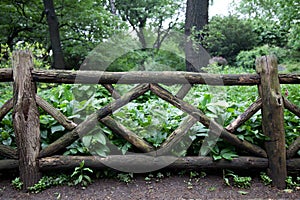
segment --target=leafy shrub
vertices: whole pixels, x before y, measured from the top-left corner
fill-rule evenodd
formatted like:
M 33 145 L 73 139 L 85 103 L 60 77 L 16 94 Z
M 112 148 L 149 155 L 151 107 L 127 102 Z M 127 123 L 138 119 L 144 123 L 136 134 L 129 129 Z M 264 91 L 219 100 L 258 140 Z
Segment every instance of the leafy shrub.
M 231 64 L 233 63 L 236 56 L 240 51 L 252 49 L 257 44 L 258 36 L 253 30 L 251 23 L 246 20 L 240 19 L 235 16 L 229 16 L 225 17 L 215 16 L 211 20 L 204 30 L 202 34 L 204 34 L 204 38 L 203 43 L 205 48 L 209 51 L 212 56 L 221 56 L 225 58 Z
M 278 60 L 279 63 L 285 60 L 288 54 L 288 51 L 282 48 L 276 47 L 271 47 L 267 45 L 263 45 L 265 46 L 255 47 L 254 49 L 246 51 L 242 51 L 237 55 L 236 60 L 236 65 L 241 67 L 248 68 L 255 68 L 255 64 L 256 58 L 266 55 L 268 55 L 272 54 L 276 56 L 277 56 Z
M 250 20 L 250 21 L 253 27 L 253 31 L 258 35 L 258 46 L 267 45 L 282 47 L 285 47 L 287 43 L 287 37 L 288 33 L 287 28 L 286 26 L 283 26 L 274 21 L 273 22 L 269 20 L 268 21 L 261 19 L 256 19 L 258 18 Z

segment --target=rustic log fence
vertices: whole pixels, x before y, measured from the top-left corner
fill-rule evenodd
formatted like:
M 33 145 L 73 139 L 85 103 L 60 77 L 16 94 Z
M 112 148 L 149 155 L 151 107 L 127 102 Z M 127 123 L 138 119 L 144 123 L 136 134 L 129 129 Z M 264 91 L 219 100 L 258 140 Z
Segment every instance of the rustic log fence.
M 300 170 L 300 159 L 295 156 L 300 147 L 300 136 L 286 149 L 284 126 L 283 109 L 286 108 L 300 118 L 300 108 L 281 96 L 280 84 L 300 84 L 300 75 L 294 74 L 278 74 L 276 58 L 271 56 L 266 56 L 257 60 L 257 74 L 225 75 L 185 72 L 116 72 L 35 70 L 32 61 L 32 53 L 25 51 L 19 51 L 13 53 L 13 69 L 0 69 L 0 82 L 14 82 L 14 96 L 3 105 L 0 110 L 0 121 L 13 108 L 13 121 L 16 138 L 17 150 L 5 145 L 0 145 L 0 155 L 6 159 L 0 160 L 0 170 L 4 170 L 18 168 L 25 188 L 31 186 L 38 181 L 42 171 L 77 167 L 83 159 L 86 166 L 101 169 L 107 166 L 102 163 L 110 161 L 120 165 L 126 164 L 129 168 L 134 165 L 151 165 L 159 156 L 163 156 L 186 135 L 187 131 L 198 121 L 208 128 L 213 127 L 208 134 L 217 134 L 221 132 L 220 137 L 237 147 L 255 156 L 241 156 L 230 161 L 225 160 L 215 161 L 211 158 L 203 156 L 178 158 L 167 167 L 180 169 L 184 168 L 203 169 L 228 168 L 233 169 L 264 169 L 268 168 L 274 185 L 279 188 L 284 188 L 287 170 Z M 113 111 L 123 106 L 142 95 L 149 90 L 160 98 L 168 102 L 189 115 L 185 120 L 163 143 L 159 148 L 155 148 L 137 135 L 109 116 Z M 182 100 L 195 84 L 208 84 L 215 85 L 258 85 L 259 97 L 245 112 L 225 128 L 209 118 L 200 110 Z M 73 83 L 95 84 L 95 80 L 109 91 L 115 100 L 92 114 L 84 121 L 78 124 L 70 120 L 50 104 L 36 94 L 35 82 L 75 84 Z M 120 135 L 142 152 L 148 153 L 149 163 L 133 155 L 113 155 L 105 157 L 81 156 L 67 156 L 55 155 L 61 150 L 71 144 L 81 136 L 87 133 L 99 122 L 111 129 L 113 133 Z M 265 149 L 244 140 L 240 140 L 233 132 L 262 108 L 263 133 L 270 138 L 265 143 Z M 69 131 L 44 149 L 40 149 L 39 117 L 38 106 L 48 113 Z M 115 92 L 112 84 L 140 84 L 122 96 Z M 182 87 L 175 96 L 157 83 L 182 84 Z

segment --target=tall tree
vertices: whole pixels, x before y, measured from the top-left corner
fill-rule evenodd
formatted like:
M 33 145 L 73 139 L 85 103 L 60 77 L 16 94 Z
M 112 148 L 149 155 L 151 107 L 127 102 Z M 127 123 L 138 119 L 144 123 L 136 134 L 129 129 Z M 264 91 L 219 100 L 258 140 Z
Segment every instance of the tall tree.
M 150 46 L 154 48 L 159 49 L 162 43 L 165 38 L 164 36 L 175 26 L 179 19 L 180 9 L 182 5 L 181 0 L 115 0 L 115 6 L 117 10 L 117 14 L 123 19 L 121 20 L 128 22 L 133 29 L 136 33 L 138 37 L 143 49 L 145 49 Z M 150 29 L 156 33 L 156 38 L 153 44 L 147 44 L 146 38 L 145 29 Z M 168 24 L 168 26 L 164 28 L 164 24 Z
M 186 60 L 186 70 L 189 71 L 195 71 L 193 72 L 201 71 L 201 67 L 207 64 L 208 58 L 207 60 L 207 55 L 204 49 L 200 46 L 194 47 L 201 39 L 201 35 L 199 33 L 208 22 L 208 14 L 209 0 L 187 0 L 186 11 L 185 29 L 185 33 L 187 40 L 185 48 Z M 189 37 L 193 34 L 193 37 Z
M 65 69 L 63 52 L 62 50 L 60 37 L 59 30 L 59 24 L 55 11 L 53 0 L 43 0 L 45 11 L 47 17 L 47 21 L 48 23 L 50 36 L 51 46 L 53 53 L 53 68 L 58 69 Z
M 91 0 L 77 1 L 74 4 L 74 0 L 64 0 L 62 1 L 53 1 L 56 15 L 59 22 L 59 29 L 65 64 L 65 68 L 69 69 L 74 68 L 79 68 L 86 55 L 93 49 L 103 40 L 123 29 L 127 29 L 127 25 L 116 16 L 112 14 L 107 5 L 105 5 L 106 0 Z M 44 36 L 49 34 L 49 28 L 45 20 L 45 8 L 42 0 L 34 0 L 28 1 L 22 0 L 0 0 L 0 30 L 0 43 L 9 45 L 10 49 L 14 49 L 17 43 L 39 43 L 49 51 L 51 50 L 49 38 Z

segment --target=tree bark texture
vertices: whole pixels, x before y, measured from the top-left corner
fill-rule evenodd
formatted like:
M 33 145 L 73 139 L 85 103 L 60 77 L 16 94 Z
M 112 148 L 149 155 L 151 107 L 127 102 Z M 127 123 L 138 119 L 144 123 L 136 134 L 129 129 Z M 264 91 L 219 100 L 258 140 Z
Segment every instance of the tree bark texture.
M 59 24 L 55 11 L 53 0 L 43 0 L 45 12 L 46 14 L 50 37 L 51 45 L 53 53 L 53 61 L 54 59 L 53 67 L 56 69 L 65 69 L 63 52 L 62 50 L 60 37 L 59 32 Z
M 200 71 L 202 67 L 207 65 L 209 60 L 209 54 L 200 45 L 196 45 L 196 47 L 199 49 L 195 49 L 195 41 L 191 41 L 189 37 L 191 36 L 193 30 L 197 31 L 202 30 L 205 25 L 208 24 L 208 12 L 209 0 L 187 0 L 186 14 L 185 25 L 185 35 L 187 39 L 185 46 L 186 63 L 186 67 L 187 71 L 191 71 L 198 72 Z M 199 35 L 194 38 L 198 41 L 196 41 L 197 42 L 201 41 L 200 35 Z
M 13 124 L 14 128 L 17 146 L 19 161 L 19 165 L 20 177 L 24 184 L 22 189 L 26 190 L 28 187 L 32 186 L 38 182 L 41 176 L 39 169 L 37 158 L 39 153 L 40 147 L 40 133 L 39 114 L 35 98 L 36 87 L 32 79 L 31 72 L 33 68 L 33 55 L 28 51 L 18 51 L 13 53 L 13 64 L 14 94 Z
M 278 78 L 277 59 L 275 56 L 264 56 L 257 59 L 256 62 L 256 71 L 261 77 L 260 93 L 262 100 L 262 126 L 264 134 L 269 138 L 265 143 L 267 153 L 269 161 L 270 176 L 272 180 L 272 184 L 280 189 L 284 189 L 286 185 L 285 181 L 287 176 L 286 161 L 285 137 L 284 126 L 284 104 L 283 99 L 281 93 L 280 86 Z

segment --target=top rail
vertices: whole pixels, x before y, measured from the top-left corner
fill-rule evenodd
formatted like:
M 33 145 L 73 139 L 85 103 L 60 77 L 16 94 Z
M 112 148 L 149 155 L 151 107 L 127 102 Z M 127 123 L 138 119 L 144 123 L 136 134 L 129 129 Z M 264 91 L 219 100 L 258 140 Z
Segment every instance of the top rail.
M 32 74 L 34 81 L 38 82 L 53 83 L 61 83 L 72 84 L 76 83 L 81 84 L 127 84 L 150 83 L 179 84 L 194 84 L 217 85 L 255 85 L 260 84 L 261 80 L 259 74 L 217 74 L 201 73 L 177 71 L 143 71 L 121 72 L 90 71 L 54 70 L 32 70 Z M 279 74 L 278 76 L 281 84 L 300 84 L 300 74 Z M 0 69 L 0 82 L 8 82 L 12 81 L 12 69 L 6 68 L 8 69 Z

